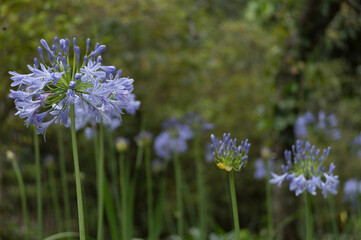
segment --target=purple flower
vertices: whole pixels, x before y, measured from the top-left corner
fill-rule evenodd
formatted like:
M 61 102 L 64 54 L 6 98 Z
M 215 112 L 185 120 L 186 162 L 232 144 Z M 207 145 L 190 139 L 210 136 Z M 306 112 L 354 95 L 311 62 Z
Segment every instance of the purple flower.
M 133 79 L 125 78 L 120 77 L 120 71 L 114 75 L 116 68 L 113 66 L 104 66 L 99 55 L 107 48 L 103 45 L 97 44 L 94 50 L 88 55 L 84 55 L 84 62 L 80 63 L 80 48 L 74 44 L 78 43 L 74 37 L 73 42 L 73 48 L 69 48 L 70 40 L 61 38 L 59 42 L 55 37 L 54 44 L 51 49 L 44 39 L 40 41 L 47 54 L 48 59 L 44 59 L 42 47 L 38 47 L 41 63 L 35 57 L 33 66 L 27 65 L 31 73 L 25 74 L 20 74 L 14 71 L 10 71 L 12 83 L 11 87 L 18 87 L 18 90 L 11 90 L 9 97 L 14 99 L 15 105 L 17 110 L 16 114 L 21 118 L 24 118 L 27 125 L 32 124 L 38 127 L 37 132 L 45 135 L 46 130 L 50 125 L 59 123 L 67 127 L 70 127 L 70 106 L 73 104 L 76 110 L 76 122 L 77 128 L 85 125 L 87 121 L 102 122 L 109 125 L 114 118 L 120 125 L 121 119 L 121 114 L 125 111 L 132 113 L 139 107 L 140 102 L 135 100 L 135 96 L 131 93 L 133 90 Z M 73 49 L 75 59 L 70 59 L 69 49 Z M 90 42 L 87 39 L 87 49 Z
M 287 173 L 286 173 L 282 175 L 278 175 L 272 172 L 271 173 L 271 174 L 273 178 L 269 180 L 271 181 L 268 181 L 272 184 L 278 184 L 278 185 L 280 188 L 282 183 L 288 175 Z
M 338 123 L 335 115 L 331 113 L 328 117 L 322 110 L 318 114 L 318 118 L 314 117 L 314 115 L 310 112 L 308 112 L 303 115 L 299 116 L 297 120 L 296 119 L 295 127 L 294 131 L 297 138 L 305 139 L 309 135 L 308 131 L 310 127 L 314 129 L 315 132 L 322 133 L 330 137 L 334 140 L 339 140 L 341 137 L 341 133 L 339 129 L 336 127 L 338 127 Z
M 224 133 L 223 140 L 218 141 L 212 133 L 211 138 L 212 143 L 211 147 L 213 152 L 213 156 L 214 160 L 219 168 L 229 172 L 229 171 L 233 170 L 238 171 L 245 167 L 248 161 L 248 153 L 251 145 L 246 138 L 246 140 L 241 142 L 239 146 L 237 146 L 237 139 L 231 139 L 230 133 Z
M 193 137 L 193 133 L 190 128 L 190 127 L 179 122 L 176 119 L 172 118 L 163 123 L 163 131 L 155 138 L 154 147 L 156 155 L 161 158 L 169 160 L 173 157 L 174 153 L 180 154 L 185 152 L 188 150 L 188 146 L 187 141 Z
M 331 162 L 328 173 L 325 172 L 325 168 L 323 167 L 323 163 L 327 158 L 330 152 L 330 147 L 323 150 L 322 155 L 320 150 L 313 146 L 308 142 L 296 141 L 296 144 L 292 146 L 292 151 L 285 150 L 285 155 L 286 165 L 281 166 L 284 174 L 280 176 L 271 172 L 272 178 L 269 182 L 272 184 L 276 184 L 280 187 L 284 179 L 290 182 L 290 191 L 295 191 L 296 196 L 300 195 L 306 190 L 313 195 L 316 195 L 316 188 L 321 189 L 325 199 L 328 193 L 337 194 L 337 191 L 339 183 L 338 176 L 334 175 L 335 165 Z
M 351 202 L 352 206 L 355 207 L 356 207 L 357 201 L 357 197 L 360 193 L 361 195 L 361 181 L 359 181 L 355 178 L 353 178 L 348 180 L 344 183 L 343 192 L 343 201 L 347 201 Z

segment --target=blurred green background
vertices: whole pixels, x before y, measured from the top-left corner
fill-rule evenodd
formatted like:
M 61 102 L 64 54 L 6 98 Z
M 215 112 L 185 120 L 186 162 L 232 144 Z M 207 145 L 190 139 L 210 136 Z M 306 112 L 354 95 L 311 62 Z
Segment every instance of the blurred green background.
M 107 45 L 107 49 L 103 56 L 105 65 L 113 65 L 123 70 L 123 76 L 134 78 L 134 92 L 142 104 L 135 116 L 124 115 L 123 124 L 113 135 L 132 138 L 139 132 L 141 122 L 146 121 L 146 128 L 157 135 L 161 129 L 161 123 L 170 116 L 181 117 L 188 111 L 199 112 L 207 121 L 215 124 L 214 134 L 219 136 L 225 132 L 231 132 L 232 136 L 243 139 L 248 138 L 252 144 L 248 167 L 236 177 L 241 226 L 261 238 L 265 226 L 264 183 L 253 179 L 253 160 L 259 157 L 259 149 L 263 146 L 270 146 L 282 164 L 282 152 L 294 142 L 293 126 L 297 117 L 307 111 L 315 113 L 322 110 L 329 114 L 334 113 L 337 117 L 342 135 L 341 141 L 334 141 L 316 133 L 311 136 L 312 143 L 322 147 L 332 145 L 331 161 L 335 162 L 341 182 L 356 175 L 360 162 L 350 151 L 350 142 L 361 130 L 361 37 L 361 4 L 354 0 L 226 0 L 134 0 L 130 1 L 66 0 L 58 1 L 42 0 L 2 0 L 0 4 L 0 164 L 0 239 L 21 239 L 21 216 L 19 194 L 15 175 L 5 156 L 6 150 L 14 151 L 19 161 L 26 184 L 30 214 L 34 227 L 36 219 L 34 160 L 32 132 L 15 113 L 14 103 L 6 97 L 10 90 L 10 78 L 8 71 L 27 72 L 27 66 L 36 57 L 40 39 L 52 41 L 54 37 L 67 38 L 77 37 L 80 47 L 85 48 L 85 40 L 89 37 L 92 41 Z M 224 174 L 210 163 L 206 168 L 207 191 L 211 202 L 210 208 L 214 232 L 217 227 L 229 232 L 232 228 L 231 211 L 227 194 L 222 194 L 225 186 Z M 80 133 L 79 138 L 80 143 L 81 169 L 84 173 L 85 195 L 90 201 L 87 206 L 89 226 L 96 226 L 96 195 L 92 154 L 89 150 L 89 143 Z M 294 195 L 283 188 L 284 192 L 276 193 L 284 199 L 275 203 L 276 221 L 288 214 L 299 201 Z M 314 206 L 320 206 L 317 230 L 321 237 L 330 232 L 328 211 L 322 209 L 322 196 L 316 196 Z M 41 138 L 41 157 L 50 154 L 57 155 L 56 132 L 54 128 L 48 130 L 46 144 Z M 48 193 L 44 190 L 45 230 L 48 234 L 56 232 L 54 220 Z M 136 231 L 140 236 L 146 232 L 146 211 L 140 200 L 135 200 L 140 212 L 135 219 Z M 195 187 L 193 159 L 183 156 L 186 179 L 191 189 Z M 341 202 L 342 188 L 337 198 L 338 215 L 349 209 Z M 72 177 L 71 147 L 67 146 L 68 173 Z M 72 204 L 75 210 L 75 186 L 71 184 Z M 134 158 L 136 145 L 132 142 L 129 158 Z M 348 224 L 347 219 L 338 221 L 342 230 Z M 145 194 L 144 188 L 140 186 L 138 199 Z M 207 134 L 203 142 L 210 140 Z M 291 231 L 297 231 L 297 227 L 293 226 Z M 73 219 L 76 224 L 76 210 Z M 286 230 L 280 236 L 289 234 Z M 44 167 L 44 177 L 48 173 Z M 94 235 L 95 228 L 89 232 Z

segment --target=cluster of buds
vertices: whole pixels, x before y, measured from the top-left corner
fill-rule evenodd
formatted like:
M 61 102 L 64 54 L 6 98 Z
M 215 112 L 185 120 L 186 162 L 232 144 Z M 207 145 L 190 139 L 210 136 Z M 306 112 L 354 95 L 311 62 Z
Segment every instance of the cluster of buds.
M 242 141 L 238 147 L 236 139 L 231 139 L 230 133 L 226 134 L 226 132 L 223 136 L 223 140 L 217 140 L 213 133 L 211 136 L 212 143 L 211 148 L 213 152 L 213 156 L 214 160 L 219 168 L 229 172 L 233 170 L 238 171 L 245 167 L 248 161 L 248 153 L 251 145 L 248 140 Z

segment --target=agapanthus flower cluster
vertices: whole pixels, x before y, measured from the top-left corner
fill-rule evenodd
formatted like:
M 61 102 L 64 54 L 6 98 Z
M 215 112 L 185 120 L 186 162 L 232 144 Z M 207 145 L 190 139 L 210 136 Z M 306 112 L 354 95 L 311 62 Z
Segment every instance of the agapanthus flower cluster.
M 318 188 L 322 190 L 322 195 L 326 198 L 328 193 L 336 195 L 339 184 L 338 176 L 333 174 L 335 166 L 332 162 L 327 173 L 323 163 L 329 155 L 331 147 L 329 147 L 322 152 L 314 146 L 312 146 L 309 142 L 305 142 L 298 140 L 295 145 L 292 146 L 292 151 L 286 150 L 284 154 L 286 162 L 286 165 L 282 165 L 283 175 L 278 175 L 272 172 L 271 171 L 272 178 L 270 181 L 271 184 L 277 184 L 280 188 L 283 181 L 286 180 L 290 182 L 290 191 L 295 191 L 295 195 L 298 196 L 307 190 L 311 195 L 316 195 L 316 189 Z
M 59 39 L 55 37 L 53 45 L 49 45 L 44 39 L 40 41 L 42 47 L 38 47 L 38 51 L 40 59 L 34 58 L 34 65 L 27 65 L 31 73 L 25 74 L 20 74 L 14 71 L 9 73 L 12 75 L 12 87 L 18 87 L 17 91 L 11 90 L 9 97 L 15 99 L 16 113 L 20 118 L 24 118 L 26 125 L 32 124 L 36 126 L 38 134 L 44 134 L 50 125 L 58 123 L 63 125 L 69 128 L 71 122 L 70 117 L 71 104 L 75 106 L 76 125 L 85 125 L 85 121 L 91 119 L 96 122 L 103 122 L 109 125 L 112 119 L 121 119 L 121 115 L 124 110 L 130 112 L 139 104 L 134 100 L 133 89 L 133 79 L 121 77 L 121 70 L 117 71 L 115 67 L 103 65 L 100 54 L 105 51 L 106 46 L 97 43 L 92 51 L 90 49 L 90 39 L 86 39 L 86 50 L 81 54 L 80 48 L 77 45 L 77 39 L 73 38 L 73 48 L 71 48 L 69 39 Z M 46 58 L 43 54 L 45 48 Z
M 223 133 L 223 140 L 217 140 L 215 136 L 211 133 L 211 139 L 212 143 L 211 147 L 213 152 L 213 158 L 215 162 L 219 168 L 229 172 L 233 170 L 238 171 L 245 167 L 248 161 L 248 153 L 251 145 L 246 138 L 246 140 L 241 142 L 239 146 L 237 146 L 237 139 L 231 139 L 230 133 Z
M 178 121 L 174 118 L 171 118 L 163 123 L 163 131 L 155 138 L 154 147 L 156 155 L 161 158 L 169 160 L 172 158 L 175 153 L 178 154 L 183 153 L 187 151 L 188 147 L 187 141 L 193 137 L 193 132 L 189 126 Z
M 315 117 L 311 112 L 307 112 L 303 115 L 302 115 L 296 120 L 295 127 L 294 131 L 297 138 L 303 139 L 307 138 L 309 129 L 310 127 L 314 129 L 314 131 L 323 133 L 335 140 L 339 140 L 341 137 L 341 133 L 339 129 L 337 128 L 338 124 L 336 117 L 333 113 L 328 116 L 322 111 L 321 110 L 318 114 L 318 118 Z

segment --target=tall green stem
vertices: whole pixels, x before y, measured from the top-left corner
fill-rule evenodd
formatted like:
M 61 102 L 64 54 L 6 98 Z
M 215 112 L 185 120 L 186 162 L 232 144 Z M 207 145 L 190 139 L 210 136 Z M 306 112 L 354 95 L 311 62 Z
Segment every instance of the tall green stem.
M 121 204 L 119 190 L 118 186 L 117 167 L 116 159 L 115 154 L 114 140 L 112 132 L 108 131 L 105 131 L 107 139 L 107 143 L 109 156 L 109 161 L 107 161 L 109 167 L 109 171 L 111 175 L 111 184 L 114 195 L 115 201 L 116 212 L 118 219 L 119 222 L 121 222 Z
M 206 205 L 206 200 L 204 183 L 203 176 L 203 171 L 202 160 L 200 152 L 200 144 L 199 137 L 197 134 L 194 139 L 194 156 L 196 161 L 197 177 L 198 202 L 199 222 L 199 224 L 201 232 L 200 238 L 201 240 L 205 240 L 207 236 L 207 225 L 206 218 L 207 220 Z
M 77 198 L 78 216 L 79 228 L 80 240 L 85 240 L 85 227 L 84 220 L 83 203 L 82 196 L 81 183 L 80 176 L 79 161 L 78 156 L 77 143 L 75 125 L 75 111 L 73 103 L 71 106 L 71 134 L 73 153 L 74 166 L 75 174 L 76 188 Z
M 50 192 L 51 192 L 52 200 L 54 207 L 56 223 L 57 223 L 58 231 L 61 232 L 62 228 L 62 223 L 60 211 L 60 207 L 59 200 L 57 192 L 56 180 L 54 172 L 54 166 L 50 166 L 48 170 L 49 174 Z
M 308 193 L 309 192 L 305 192 L 304 196 L 305 206 L 305 215 L 306 233 L 306 240 L 311 240 L 312 238 L 312 223 L 311 208 L 311 204 L 310 199 Z
M 272 195 L 272 191 L 271 186 L 269 182 L 270 178 L 270 162 L 271 161 L 267 160 L 267 169 L 265 186 L 266 188 L 266 195 L 267 219 L 268 235 L 268 239 L 273 239 L 273 218 Z
M 233 212 L 234 224 L 236 240 L 239 240 L 240 238 L 240 233 L 239 222 L 238 213 L 236 196 L 234 180 L 233 172 L 231 170 L 228 174 L 231 193 L 232 206 Z
M 58 134 L 57 132 L 58 142 L 59 159 L 60 165 L 60 170 L 62 186 L 63 194 L 64 209 L 65 213 L 65 217 L 64 221 L 66 226 L 66 230 L 69 231 L 71 227 L 70 222 L 71 218 L 70 211 L 70 204 L 68 187 L 67 180 L 66 166 L 64 154 L 65 153 L 64 148 L 64 143 L 62 129 L 58 127 Z
M 177 228 L 178 234 L 181 239 L 183 239 L 183 231 L 184 227 L 183 216 L 183 200 L 182 187 L 183 189 L 182 182 L 182 173 L 181 166 L 179 160 L 178 154 L 176 153 L 174 153 L 174 163 L 176 182 L 176 188 L 177 208 Z
M 153 219 L 154 218 L 153 211 L 153 187 L 151 171 L 150 158 L 150 148 L 148 145 L 145 149 L 145 161 L 147 189 L 148 217 L 148 239 L 153 240 L 154 240 L 154 236 Z
M 36 127 L 34 127 L 34 143 L 35 157 L 36 175 L 37 203 L 38 232 L 38 240 L 42 240 L 42 191 L 41 172 L 40 152 L 40 151 L 38 135 L 36 133 Z
M 99 170 L 98 175 L 98 219 L 97 238 L 98 240 L 102 240 L 103 238 L 103 227 L 104 197 L 104 136 L 103 123 L 100 123 L 99 132 L 99 149 L 98 166 Z
M 127 190 L 126 177 L 124 153 L 120 153 L 120 158 L 119 162 L 120 170 L 120 185 L 121 189 L 122 209 L 122 219 L 121 223 L 122 227 L 122 234 L 123 240 L 128 240 L 128 234 L 127 215 L 128 217 L 127 210 Z
M 25 239 L 28 240 L 29 238 L 29 226 L 28 213 L 26 197 L 25 187 L 23 179 L 21 173 L 20 169 L 16 160 L 17 159 L 10 159 L 11 162 L 13 167 L 18 181 L 20 193 L 22 209 L 23 214 L 23 218 L 25 229 Z

